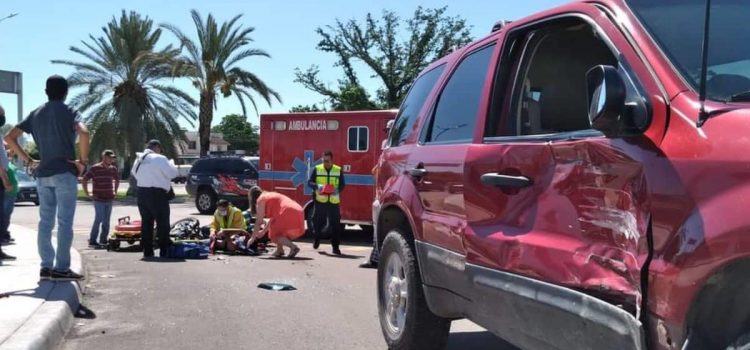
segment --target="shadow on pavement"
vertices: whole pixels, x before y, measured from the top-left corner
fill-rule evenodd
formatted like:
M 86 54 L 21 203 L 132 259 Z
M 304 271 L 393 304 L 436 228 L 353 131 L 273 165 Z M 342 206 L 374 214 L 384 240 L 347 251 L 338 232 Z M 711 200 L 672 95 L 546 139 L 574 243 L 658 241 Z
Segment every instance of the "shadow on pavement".
M 446 350 L 460 350 L 464 349 L 481 350 L 518 350 L 517 348 L 494 335 L 488 331 L 479 331 L 475 332 L 458 332 L 450 334 Z
M 339 255 L 330 254 L 330 253 L 322 251 L 319 251 L 318 254 L 334 258 L 347 259 L 360 259 L 364 258 L 364 256 L 354 255 L 343 254 Z
M 145 257 L 140 260 L 146 262 L 159 263 L 177 263 L 184 262 L 187 260 L 183 259 L 162 258 L 158 257 Z
M 307 257 L 302 257 L 298 256 L 294 258 L 282 257 L 277 258 L 275 257 L 265 256 L 267 257 L 258 257 L 258 259 L 265 260 L 279 260 L 298 261 L 310 261 L 314 259 Z

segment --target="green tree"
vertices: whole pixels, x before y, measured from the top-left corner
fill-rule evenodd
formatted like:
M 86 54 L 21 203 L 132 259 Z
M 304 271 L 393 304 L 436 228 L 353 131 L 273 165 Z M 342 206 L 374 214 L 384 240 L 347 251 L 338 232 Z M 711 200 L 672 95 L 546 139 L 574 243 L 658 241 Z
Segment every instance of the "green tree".
M 335 106 L 346 109 L 354 109 L 364 107 L 397 108 L 413 82 L 421 71 L 431 62 L 449 53 L 455 48 L 465 45 L 471 41 L 470 28 L 463 18 L 446 16 L 447 8 L 429 9 L 418 7 L 411 19 L 402 21 L 394 12 L 384 11 L 380 19 L 375 19 L 369 12 L 364 23 L 360 23 L 355 20 L 344 22 L 337 19 L 335 25 L 315 30 L 322 38 L 317 46 L 318 50 L 335 54 L 337 58 L 336 66 L 343 68 L 344 77 L 339 82 L 339 89 L 330 89 L 319 79 L 319 67 L 313 66 L 304 71 L 297 69 L 295 82 L 326 97 Z M 381 86 L 377 91 L 376 100 L 372 101 L 367 95 L 353 66 L 354 61 L 362 62 L 371 70 L 373 77 L 379 79 Z M 354 106 L 347 105 L 352 101 L 356 102 Z M 368 103 L 362 103 L 366 95 Z M 401 30 L 403 24 L 406 30 Z
M 223 117 L 221 123 L 211 129 L 213 132 L 222 133 L 226 141 L 230 143 L 229 149 L 233 150 L 243 150 L 249 153 L 257 153 L 259 146 L 259 130 L 258 126 L 253 125 L 247 121 L 245 116 L 238 114 L 230 114 Z
M 197 33 L 197 42 L 193 41 L 178 28 L 165 23 L 161 26 L 174 34 L 187 52 L 180 64 L 176 66 L 179 71 L 185 69 L 194 86 L 199 90 L 200 98 L 199 107 L 199 132 L 201 155 L 206 155 L 210 144 L 210 134 L 214 111 L 217 105 L 217 93 L 227 98 L 233 94 L 238 98 L 242 108 L 243 116 L 247 116 L 246 101 L 249 101 L 257 112 L 257 108 L 254 93 L 264 99 L 270 107 L 273 98 L 281 102 L 279 94 L 273 90 L 255 74 L 236 66 L 242 61 L 252 57 L 271 57 L 266 51 L 247 47 L 253 41 L 250 35 L 255 29 L 251 27 L 244 27 L 237 22 L 243 15 L 238 15 L 219 26 L 211 13 L 204 22 L 197 10 L 192 10 L 191 14 Z
M 171 85 L 164 85 L 165 79 L 171 79 L 180 72 L 173 70 L 174 61 L 179 58 L 179 50 L 169 45 L 158 50 L 157 45 L 161 36 L 161 29 L 154 29 L 152 20 L 137 13 L 122 11 L 120 18 L 113 18 L 102 30 L 105 35 L 98 37 L 90 36 L 90 41 L 81 41 L 84 48 L 70 47 L 71 51 L 84 57 L 88 61 L 80 62 L 54 59 L 53 63 L 71 66 L 76 69 L 68 79 L 72 88 L 84 89 L 69 102 L 86 116 L 85 121 L 93 133 L 91 152 L 94 157 L 106 149 L 112 149 L 125 156 L 127 166 L 133 164 L 137 151 L 142 150 L 147 139 L 157 138 L 161 140 L 166 154 L 171 157 L 176 156 L 176 143 L 186 138 L 178 122 L 181 118 L 191 123 L 197 118 L 194 108 L 196 101 L 187 94 Z
M 314 105 L 298 105 L 291 108 L 290 111 L 292 113 L 300 113 L 317 112 L 321 112 L 325 111 L 325 107 L 320 107 L 316 104 L 312 104 Z

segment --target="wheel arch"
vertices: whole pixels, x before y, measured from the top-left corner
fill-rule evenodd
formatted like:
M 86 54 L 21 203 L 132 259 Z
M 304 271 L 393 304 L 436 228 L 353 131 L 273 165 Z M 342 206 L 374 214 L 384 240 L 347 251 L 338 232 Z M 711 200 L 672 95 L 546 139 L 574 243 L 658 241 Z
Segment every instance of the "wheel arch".
M 415 235 L 414 222 L 406 209 L 399 203 L 390 203 L 382 206 L 378 216 L 378 222 L 376 226 L 377 230 L 377 246 L 381 247 L 388 233 L 392 231 L 395 228 L 401 228 L 404 235 L 407 240 L 413 248 L 414 246 Z
M 686 338 L 690 340 L 691 348 L 724 348 L 739 337 L 745 332 L 750 322 L 750 304 L 746 299 L 750 292 L 750 284 L 747 279 L 750 274 L 750 256 L 729 262 L 711 274 L 691 302 L 687 315 L 684 330 Z

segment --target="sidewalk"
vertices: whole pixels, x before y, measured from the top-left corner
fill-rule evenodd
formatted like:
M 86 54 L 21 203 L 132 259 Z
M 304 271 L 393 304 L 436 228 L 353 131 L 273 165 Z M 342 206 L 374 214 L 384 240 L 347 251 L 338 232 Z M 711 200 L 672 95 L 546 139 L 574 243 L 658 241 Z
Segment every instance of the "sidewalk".
M 78 309 L 83 285 L 73 282 L 39 281 L 40 259 L 37 252 L 36 231 L 11 224 L 10 230 L 16 240 L 15 245 L 3 246 L 3 251 L 18 258 L 16 261 L 0 261 L 0 294 L 10 293 L 10 297 L 0 298 L 0 350 L 33 349 L 53 349 L 58 346 L 73 323 L 73 316 Z M 71 269 L 79 273 L 83 273 L 81 257 L 76 250 L 71 249 Z

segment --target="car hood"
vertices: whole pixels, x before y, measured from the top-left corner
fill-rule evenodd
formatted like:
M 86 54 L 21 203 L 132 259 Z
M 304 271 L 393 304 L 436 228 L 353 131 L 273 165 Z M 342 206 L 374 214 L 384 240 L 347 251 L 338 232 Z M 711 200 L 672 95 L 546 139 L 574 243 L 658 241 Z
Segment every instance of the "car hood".
M 32 181 L 22 181 L 18 183 L 18 187 L 21 188 L 35 188 L 37 187 L 37 183 Z

